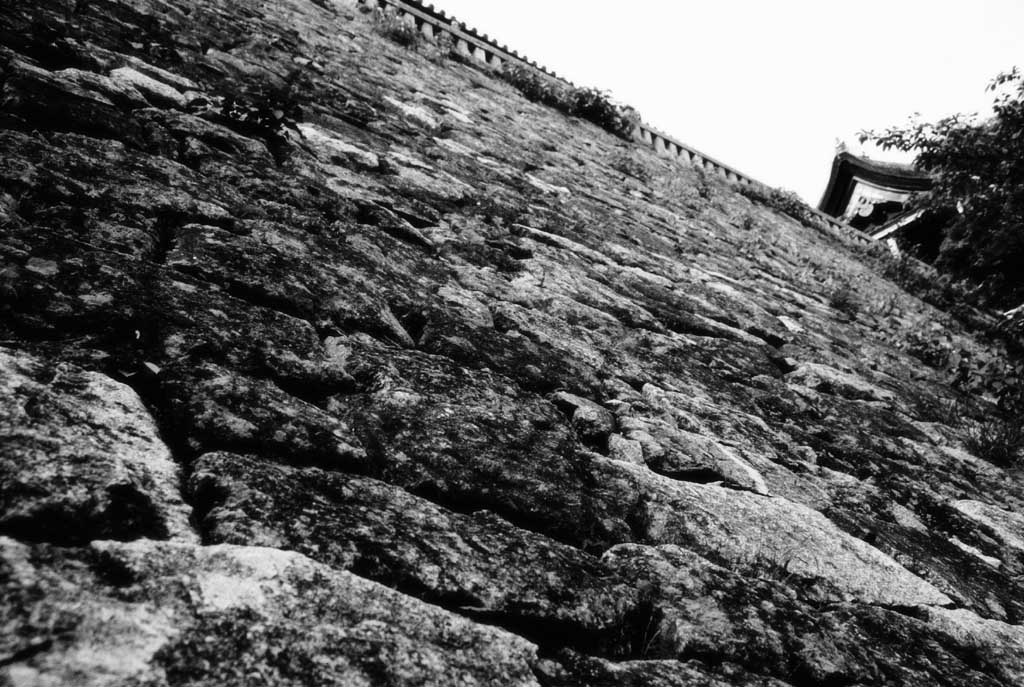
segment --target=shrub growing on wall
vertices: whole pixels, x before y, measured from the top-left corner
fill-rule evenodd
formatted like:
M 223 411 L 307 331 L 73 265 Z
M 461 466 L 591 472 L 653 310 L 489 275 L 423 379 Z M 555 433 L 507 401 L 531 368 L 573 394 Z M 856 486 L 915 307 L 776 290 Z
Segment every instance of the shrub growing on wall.
M 569 112 L 570 102 L 570 97 L 567 90 L 554 80 L 545 76 L 536 70 L 519 65 L 510 64 L 503 66 L 499 74 L 501 78 L 509 83 L 517 89 L 529 100 L 550 106 L 565 112 Z
M 636 110 L 615 103 L 607 92 L 594 88 L 577 88 L 570 91 L 570 114 L 586 119 L 625 139 L 629 139 L 639 120 Z
M 918 207 L 935 212 L 947 210 L 952 219 L 941 229 L 943 238 L 935 266 L 959 279 L 968 279 L 981 286 L 980 294 L 989 304 L 1005 307 L 1019 305 L 1024 299 L 1024 73 L 1015 69 L 996 77 L 988 88 L 997 94 L 991 118 L 983 120 L 957 115 L 932 123 L 913 122 L 905 127 L 894 127 L 881 132 L 862 131 L 861 141 L 871 141 L 884 148 L 917 152 L 915 166 L 934 175 L 933 189 L 915 200 Z
M 414 23 L 407 21 L 404 17 L 400 17 L 392 11 L 388 11 L 377 9 L 375 13 L 375 28 L 377 32 L 401 46 L 412 49 L 417 49 L 423 42 L 423 36 L 417 29 Z
M 822 223 L 811 208 L 793 192 L 777 188 L 771 188 L 757 184 L 741 185 L 737 188 L 741 194 L 756 202 L 776 210 L 793 218 L 810 227 L 821 228 Z
M 273 151 L 284 145 L 288 128 L 297 132 L 297 123 L 303 121 L 303 109 L 289 87 L 282 88 L 254 88 L 252 92 L 194 98 L 188 105 L 189 112 L 213 121 L 243 135 L 264 140 Z
M 632 108 L 616 103 L 607 92 L 594 88 L 577 88 L 564 85 L 537 70 L 519 65 L 505 65 L 499 73 L 503 79 L 518 89 L 529 100 L 551 106 L 568 114 L 586 119 L 616 135 L 629 140 L 640 119 L 639 114 Z

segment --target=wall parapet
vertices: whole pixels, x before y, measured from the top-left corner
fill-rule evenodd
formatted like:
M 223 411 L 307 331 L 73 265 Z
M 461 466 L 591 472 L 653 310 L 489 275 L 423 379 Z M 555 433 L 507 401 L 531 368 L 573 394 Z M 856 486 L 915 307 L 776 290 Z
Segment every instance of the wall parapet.
M 458 51 L 491 68 L 498 69 L 507 64 L 532 70 L 564 86 L 575 88 L 575 84 L 555 72 L 479 32 L 430 4 L 412 0 L 356 0 L 357 4 L 386 8 L 391 7 L 399 18 L 411 22 L 427 39 L 436 40 L 443 35 L 448 35 Z M 769 189 L 767 185 L 641 121 L 637 125 L 632 137 L 635 142 L 652 149 L 658 154 L 718 176 L 732 183 L 758 186 Z M 872 239 L 844 222 L 809 206 L 810 212 L 828 226 L 858 241 L 871 243 Z

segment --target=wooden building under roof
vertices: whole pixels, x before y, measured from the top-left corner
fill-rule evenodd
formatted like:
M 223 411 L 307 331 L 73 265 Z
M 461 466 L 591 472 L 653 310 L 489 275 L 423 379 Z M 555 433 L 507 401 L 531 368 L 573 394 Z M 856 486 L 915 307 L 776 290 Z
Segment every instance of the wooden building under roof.
M 865 233 L 875 240 L 884 240 L 895 254 L 906 251 L 929 263 L 937 258 L 943 237 L 943 226 L 949 221 L 949 211 L 941 210 L 921 211 L 910 207 L 911 197 L 916 193 L 930 190 L 933 181 L 928 174 L 908 164 L 877 161 L 852 154 L 841 143 L 834 158 L 828 184 L 819 205 L 821 212 L 836 218 Z
M 877 161 L 855 155 L 840 147 L 834 159 L 828 184 L 819 206 L 821 211 L 845 222 L 877 239 L 885 238 L 913 223 L 919 214 L 908 210 L 908 202 L 914 193 L 927 190 L 932 186 L 929 175 L 916 169 L 912 165 Z

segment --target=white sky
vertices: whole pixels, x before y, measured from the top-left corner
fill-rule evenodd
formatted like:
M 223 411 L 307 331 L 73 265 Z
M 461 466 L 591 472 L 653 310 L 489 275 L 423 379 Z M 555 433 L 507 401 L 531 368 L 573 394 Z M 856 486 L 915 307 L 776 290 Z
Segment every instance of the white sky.
M 847 3 L 824 0 L 705 0 L 699 1 L 613 0 L 433 0 L 435 6 L 577 83 L 610 90 L 616 98 L 637 108 L 647 122 L 684 142 L 768 184 L 794 190 L 815 206 L 827 181 L 837 137 L 856 149 L 858 130 L 902 124 L 916 111 L 929 120 L 953 113 L 987 111 L 992 99 L 984 88 L 996 73 L 1024 63 L 1024 0 L 856 0 Z M 871 153 L 875 158 L 898 159 L 896 154 Z

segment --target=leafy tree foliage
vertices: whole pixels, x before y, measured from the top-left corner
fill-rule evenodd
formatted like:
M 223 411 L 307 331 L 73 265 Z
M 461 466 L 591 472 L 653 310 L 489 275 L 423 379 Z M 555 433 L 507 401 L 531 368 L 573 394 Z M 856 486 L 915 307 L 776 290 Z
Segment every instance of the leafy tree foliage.
M 914 203 L 939 220 L 942 242 L 935 265 L 955 278 L 973 281 L 982 304 L 1004 307 L 1017 306 L 1024 300 L 1024 74 L 1016 68 L 997 76 L 988 87 L 995 95 L 993 116 L 981 121 L 975 116 L 955 115 L 933 123 L 912 122 L 909 126 L 891 128 L 882 132 L 868 131 L 861 134 L 861 142 L 872 141 L 883 148 L 917 152 L 916 166 L 934 175 L 935 182 L 932 190 L 919 196 Z

